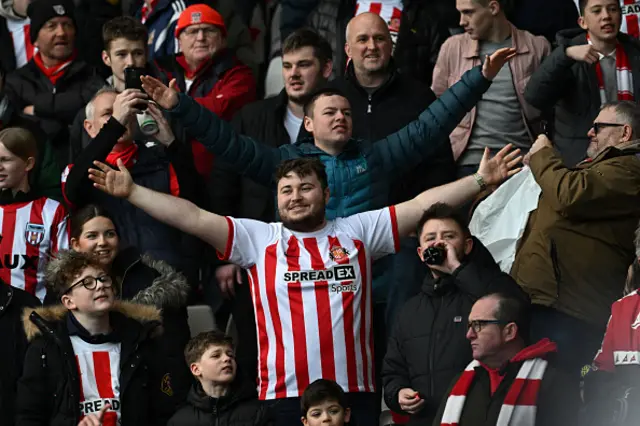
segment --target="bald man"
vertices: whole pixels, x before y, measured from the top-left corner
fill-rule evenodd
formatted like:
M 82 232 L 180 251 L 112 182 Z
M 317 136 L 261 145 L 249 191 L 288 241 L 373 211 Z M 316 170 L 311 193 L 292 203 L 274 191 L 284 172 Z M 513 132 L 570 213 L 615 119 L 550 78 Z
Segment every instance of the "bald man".
M 353 122 L 353 134 L 355 138 L 377 141 L 395 132 L 417 118 L 436 97 L 429 87 L 411 77 L 398 73 L 392 55 L 392 39 L 387 23 L 377 14 L 366 12 L 355 17 L 347 24 L 345 51 L 350 60 L 345 75 L 332 81 L 331 85 L 341 90 L 351 103 Z M 394 256 L 380 260 L 374 266 L 374 299 L 378 302 L 374 308 L 374 317 L 380 321 L 373 327 L 376 334 L 376 360 L 382 361 L 386 344 L 386 330 L 390 330 L 397 310 L 407 300 L 418 292 L 426 270 L 415 255 L 415 248 L 418 244 L 414 238 L 407 238 L 401 241 L 401 251 Z M 408 200 L 425 190 L 452 181 L 455 176 L 455 167 L 450 144 L 434 140 L 429 142 L 439 147 L 435 154 L 427 160 L 413 168 L 408 168 L 391 187 L 387 202 L 394 203 Z

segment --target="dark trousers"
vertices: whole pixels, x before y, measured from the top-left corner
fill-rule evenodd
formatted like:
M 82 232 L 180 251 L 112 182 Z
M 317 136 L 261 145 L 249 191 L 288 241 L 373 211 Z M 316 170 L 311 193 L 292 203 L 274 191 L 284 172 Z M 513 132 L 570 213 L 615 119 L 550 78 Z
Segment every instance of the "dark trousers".
M 347 393 L 346 395 L 351 414 L 350 426 L 376 426 L 380 423 L 375 413 L 376 403 L 374 393 Z M 265 401 L 270 410 L 273 421 L 273 426 L 290 426 L 301 425 L 302 412 L 300 402 L 300 398 L 287 398 L 269 401 Z

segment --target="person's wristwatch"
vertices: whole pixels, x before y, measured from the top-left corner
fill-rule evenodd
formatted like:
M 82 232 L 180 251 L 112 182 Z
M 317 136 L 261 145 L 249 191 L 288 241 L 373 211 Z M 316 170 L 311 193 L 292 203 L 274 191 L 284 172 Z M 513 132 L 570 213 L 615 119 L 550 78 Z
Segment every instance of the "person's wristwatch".
M 474 173 L 473 176 L 479 186 L 480 186 L 481 190 L 485 190 L 487 189 L 487 185 L 483 177 L 478 173 Z

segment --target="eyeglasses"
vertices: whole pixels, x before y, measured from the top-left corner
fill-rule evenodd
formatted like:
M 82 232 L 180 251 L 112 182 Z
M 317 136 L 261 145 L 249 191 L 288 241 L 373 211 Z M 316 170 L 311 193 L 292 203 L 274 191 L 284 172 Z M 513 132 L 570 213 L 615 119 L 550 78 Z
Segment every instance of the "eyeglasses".
M 98 277 L 88 276 L 77 282 L 71 285 L 63 294 L 66 294 L 73 290 L 76 287 L 82 285 L 85 289 L 90 290 L 94 290 L 97 286 L 98 281 L 106 288 L 110 288 L 113 283 L 111 276 L 105 274 Z
M 468 330 L 471 329 L 475 332 L 473 333 L 479 333 L 484 327 L 484 326 L 492 324 L 501 325 L 505 325 L 509 323 L 505 321 L 495 320 L 473 320 L 468 322 L 468 327 L 467 325 Z
M 595 135 L 598 135 L 599 131 L 604 128 L 609 127 L 622 127 L 626 124 L 615 123 L 597 122 L 593 122 L 593 127 Z
M 211 37 L 215 35 L 215 34 L 219 32 L 219 29 L 215 27 L 211 26 L 212 27 L 191 27 L 187 28 L 182 32 L 186 35 L 190 37 L 194 37 L 198 35 L 201 31 L 205 37 Z

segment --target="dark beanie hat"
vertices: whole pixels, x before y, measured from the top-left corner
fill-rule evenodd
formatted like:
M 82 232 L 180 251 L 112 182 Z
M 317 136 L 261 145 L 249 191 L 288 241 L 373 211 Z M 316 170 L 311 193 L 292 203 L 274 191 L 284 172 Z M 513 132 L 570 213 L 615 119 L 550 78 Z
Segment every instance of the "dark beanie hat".
M 74 11 L 75 6 L 72 0 L 34 0 L 28 5 L 27 14 L 30 19 L 31 24 L 30 31 L 31 44 L 35 42 L 38 36 L 40 29 L 51 19 L 65 16 L 71 18 L 76 26 Z

